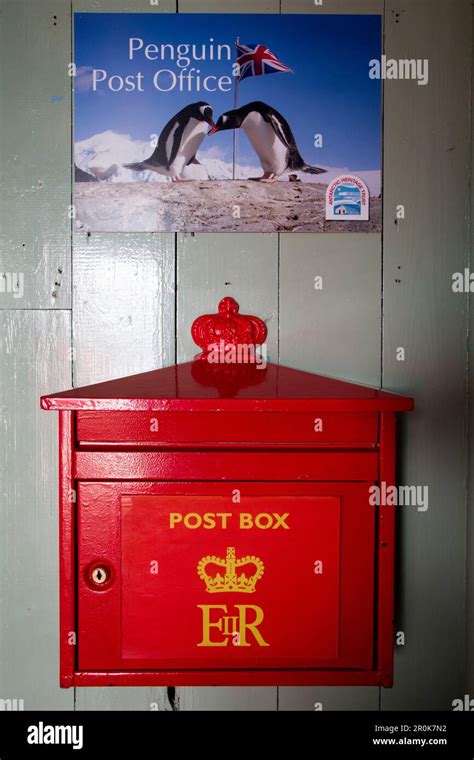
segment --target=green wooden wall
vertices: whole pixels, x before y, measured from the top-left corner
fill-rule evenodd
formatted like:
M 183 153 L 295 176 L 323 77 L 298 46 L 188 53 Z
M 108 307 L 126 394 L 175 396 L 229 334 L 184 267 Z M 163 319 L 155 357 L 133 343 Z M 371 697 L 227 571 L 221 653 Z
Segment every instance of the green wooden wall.
M 0 240 L 0 272 L 24 272 L 26 290 L 22 299 L 0 292 L 0 431 L 0 698 L 24 699 L 26 709 L 116 710 L 277 709 L 313 710 L 316 701 L 326 709 L 451 709 L 452 700 L 468 692 L 474 697 L 474 542 L 473 481 L 468 482 L 468 439 L 473 443 L 474 416 L 468 431 L 468 368 L 474 393 L 474 377 L 468 359 L 469 296 L 451 292 L 451 275 L 469 265 L 470 245 L 469 173 L 472 160 L 470 117 L 472 20 L 470 0 L 324 0 L 322 7 L 307 0 L 162 0 L 155 7 L 145 0 L 1 0 L 0 82 L 2 197 Z M 417 410 L 404 420 L 400 433 L 399 481 L 429 486 L 430 506 L 425 514 L 408 507 L 398 513 L 399 534 L 396 629 L 405 633 L 405 645 L 396 647 L 395 688 L 180 688 L 171 702 L 165 689 L 116 688 L 63 690 L 58 689 L 56 438 L 57 419 L 39 410 L 40 394 L 183 361 L 196 353 L 188 333 L 193 318 L 213 308 L 226 291 L 236 297 L 244 311 L 256 312 L 269 322 L 269 356 L 289 365 L 413 394 Z M 386 82 L 384 97 L 384 234 L 227 235 L 225 247 L 217 235 L 127 234 L 72 234 L 67 211 L 71 201 L 71 94 L 67 66 L 71 59 L 71 12 L 176 12 L 384 13 L 385 53 L 395 58 L 429 58 L 430 80 L 426 87 L 403 81 Z M 314 276 L 323 275 L 326 289 L 314 291 Z M 394 210 L 403 203 L 406 218 L 397 221 Z M 396 348 L 405 347 L 405 362 L 397 361 Z

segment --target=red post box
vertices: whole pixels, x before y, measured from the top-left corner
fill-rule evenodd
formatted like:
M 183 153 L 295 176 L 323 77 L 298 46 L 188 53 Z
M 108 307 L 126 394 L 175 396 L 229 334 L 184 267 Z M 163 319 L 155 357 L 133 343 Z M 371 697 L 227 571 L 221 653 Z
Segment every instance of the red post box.
M 42 397 L 42 407 L 60 412 L 60 533 L 61 685 L 375 685 L 392 686 L 393 671 L 394 507 L 373 498 L 377 485 L 386 490 L 395 483 L 395 413 L 414 408 L 410 398 L 269 363 L 254 349 L 265 340 L 266 328 L 260 319 L 239 314 L 235 300 L 223 299 L 218 314 L 198 318 L 191 332 L 204 352 L 192 362 Z

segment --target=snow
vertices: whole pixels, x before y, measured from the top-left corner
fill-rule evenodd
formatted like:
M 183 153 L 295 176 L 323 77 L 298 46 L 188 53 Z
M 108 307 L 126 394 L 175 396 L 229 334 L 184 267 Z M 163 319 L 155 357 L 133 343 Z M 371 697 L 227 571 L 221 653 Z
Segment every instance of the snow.
M 116 133 L 112 129 L 75 143 L 75 163 L 81 169 L 97 176 L 97 172 L 107 171 L 112 165 L 116 164 L 116 169 L 106 181 L 113 182 L 131 182 L 135 181 L 166 182 L 167 178 L 152 171 L 140 172 L 134 172 L 124 168 L 122 164 L 142 161 L 150 156 L 154 149 L 149 141 L 142 141 L 132 140 L 129 135 Z
M 154 147 L 149 141 L 143 141 L 133 140 L 129 135 L 116 133 L 111 129 L 75 144 L 75 162 L 78 167 L 100 179 L 104 171 L 109 174 L 105 181 L 114 182 L 170 182 L 168 178 L 153 171 L 135 172 L 122 166 L 126 163 L 137 163 L 147 158 L 152 154 Z M 217 158 L 211 149 L 208 153 L 204 150 L 198 153 L 198 158 L 206 169 L 200 168 L 195 165 L 186 169 L 185 178 L 194 179 L 232 179 L 232 164 Z M 237 177 L 242 178 L 261 175 L 260 167 L 237 166 Z M 108 170 L 115 164 L 115 171 Z

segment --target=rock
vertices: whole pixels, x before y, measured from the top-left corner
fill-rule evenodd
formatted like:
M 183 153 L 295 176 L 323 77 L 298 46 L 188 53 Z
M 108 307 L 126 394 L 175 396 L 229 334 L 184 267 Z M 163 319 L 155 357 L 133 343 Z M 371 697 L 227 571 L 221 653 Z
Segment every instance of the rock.
M 367 222 L 325 220 L 325 199 L 326 185 L 317 183 L 303 183 L 297 184 L 281 181 L 270 184 L 238 180 L 210 181 L 179 183 L 151 183 L 147 182 L 119 183 L 84 182 L 76 185 L 74 202 L 77 210 L 77 227 L 91 231 L 116 232 L 217 232 L 221 231 L 268 232 L 282 231 L 287 232 L 381 232 L 381 200 L 371 198 L 371 219 Z

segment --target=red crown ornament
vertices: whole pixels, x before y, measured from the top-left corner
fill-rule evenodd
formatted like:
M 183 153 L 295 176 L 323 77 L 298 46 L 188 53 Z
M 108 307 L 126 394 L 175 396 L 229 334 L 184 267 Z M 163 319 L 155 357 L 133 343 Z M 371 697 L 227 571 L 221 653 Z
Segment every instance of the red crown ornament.
M 194 341 L 204 351 L 195 357 L 192 368 L 192 375 L 195 381 L 204 386 L 215 388 L 221 397 L 233 397 L 238 395 L 242 389 L 259 384 L 265 380 L 267 365 L 258 360 L 256 348 L 263 343 L 267 335 L 266 324 L 256 316 L 239 314 L 239 305 L 232 297 L 225 297 L 220 301 L 217 314 L 209 314 L 198 317 L 192 325 L 191 333 Z
M 195 343 L 203 349 L 203 353 L 194 358 L 198 360 L 210 360 L 211 355 L 219 346 L 223 349 L 234 347 L 236 348 L 255 347 L 260 345 L 264 342 L 267 335 L 267 329 L 265 324 L 258 316 L 239 314 L 239 304 L 231 297 L 225 297 L 219 302 L 217 314 L 208 314 L 198 317 L 193 323 L 191 330 L 192 337 Z

